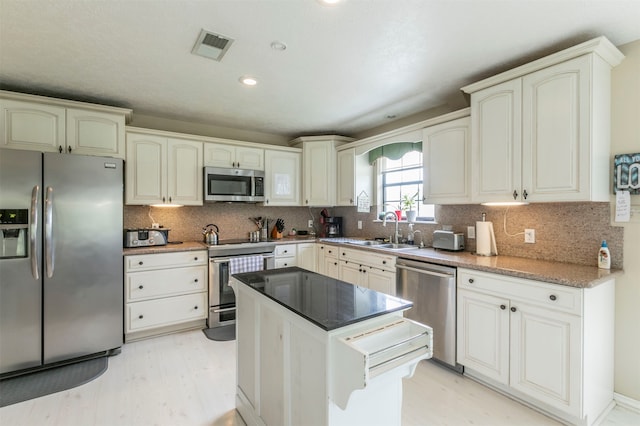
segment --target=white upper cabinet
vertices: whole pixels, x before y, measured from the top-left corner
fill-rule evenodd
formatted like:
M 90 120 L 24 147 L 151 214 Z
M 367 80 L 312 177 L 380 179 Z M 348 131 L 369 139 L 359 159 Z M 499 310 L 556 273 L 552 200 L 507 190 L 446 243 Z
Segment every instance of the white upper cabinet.
M 131 115 L 131 110 L 56 99 L 8 92 L 0 92 L 0 147 L 7 148 L 101 156 L 125 158 L 125 121 Z
M 265 170 L 264 157 L 264 150 L 262 149 L 224 144 L 212 143 L 205 143 L 204 148 L 204 157 L 205 155 L 204 165 L 212 167 L 234 168 L 238 168 L 256 170 Z
M 425 203 L 434 204 L 455 204 L 471 202 L 471 154 L 470 117 L 466 117 L 425 128 L 423 132 L 423 163 L 424 167 L 423 180 Z
M 330 136 L 301 137 L 294 140 L 290 143 L 295 147 L 302 148 L 303 152 L 303 164 L 302 171 L 303 175 L 302 184 L 302 202 L 304 206 L 332 206 L 336 205 L 336 176 L 337 172 L 336 165 L 337 157 L 336 148 L 353 139 L 330 134 Z
M 373 196 L 372 192 L 373 180 L 373 168 L 368 162 L 368 157 L 366 154 L 356 155 L 354 148 L 337 151 L 337 170 L 336 205 L 341 206 L 352 206 L 357 205 L 357 198 L 363 191 L 371 199 Z
M 610 103 L 610 70 L 622 60 L 623 56 L 609 41 L 601 37 L 464 88 L 467 93 L 471 93 L 472 137 L 472 202 L 514 202 L 609 201 Z
M 202 146 L 201 142 L 166 137 L 159 135 L 128 132 L 127 138 L 126 184 L 125 203 L 131 205 L 166 204 L 197 205 L 203 205 L 203 180 L 202 173 L 203 161 Z
M 265 149 L 265 198 L 264 205 L 269 206 L 300 206 L 301 154 L 299 150 L 291 151 Z

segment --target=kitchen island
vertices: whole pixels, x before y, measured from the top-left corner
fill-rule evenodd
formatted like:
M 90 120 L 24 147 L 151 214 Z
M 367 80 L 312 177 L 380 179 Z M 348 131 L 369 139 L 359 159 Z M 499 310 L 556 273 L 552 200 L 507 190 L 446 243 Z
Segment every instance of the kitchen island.
M 413 306 L 411 302 L 294 267 L 233 275 L 230 284 L 236 293 L 237 313 L 237 377 L 236 408 L 248 425 L 345 425 L 370 424 L 401 425 L 402 378 L 412 376 L 418 361 L 432 356 L 432 328 L 403 318 L 403 312 Z

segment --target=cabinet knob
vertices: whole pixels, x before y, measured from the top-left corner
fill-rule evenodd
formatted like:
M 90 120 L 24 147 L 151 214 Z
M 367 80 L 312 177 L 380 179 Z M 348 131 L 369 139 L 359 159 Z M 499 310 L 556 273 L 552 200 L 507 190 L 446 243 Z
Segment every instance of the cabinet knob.
M 166 199 L 167 198 L 163 196 L 162 198 L 162 202 L 165 203 Z
M 63 149 L 61 145 L 60 144 L 58 149 L 59 153 L 62 153 L 63 151 Z
M 137 288 L 142 289 L 145 287 L 143 285 L 138 285 L 140 286 Z
M 528 196 L 528 194 L 526 190 L 524 190 L 523 193 L 523 198 L 526 200 Z
M 552 295 L 549 296 L 549 299 L 553 301 L 557 300 L 557 296 L 552 294 Z
M 144 318 L 143 315 L 138 315 L 140 316 L 137 318 L 142 319 Z
M 72 149 L 70 145 L 67 149 L 70 154 L 72 151 Z
M 198 308 L 197 304 L 195 307 L 194 305 L 194 309 L 197 310 Z
M 511 312 L 516 312 L 517 309 L 514 307 L 512 307 L 510 308 Z
M 285 250 L 282 252 L 286 254 L 286 253 L 289 251 Z
M 346 256 L 346 253 L 343 252 L 342 255 L 345 256 Z
M 284 265 L 285 267 L 289 265 L 287 264 L 286 262 Z
M 304 203 L 309 204 L 309 201 L 307 200 L 304 201 L 306 202 Z
M 194 261 L 198 261 L 198 257 L 194 257 Z
M 386 263 L 386 260 L 384 260 L 382 261 L 383 265 L 386 265 L 387 261 Z
M 468 280 L 469 284 L 473 284 L 474 283 L 474 279 L 473 278 L 469 278 Z
M 323 250 L 324 248 L 324 246 L 321 246 L 320 249 Z
M 353 204 L 353 199 L 350 199 L 350 204 Z
M 198 281 L 197 277 L 194 281 L 196 284 Z
M 329 252 L 331 255 L 332 251 L 333 250 L 328 250 L 328 254 Z
M 140 266 L 143 265 L 143 261 L 139 261 L 138 263 Z
M 517 199 L 518 194 L 516 190 L 513 191 L 513 196 L 514 200 L 518 200 Z
M 336 262 L 334 262 L 334 265 L 336 266 L 339 264 Z
M 265 201 L 265 204 L 269 204 L 269 200 L 267 198 Z
M 506 308 L 506 305 L 502 304 L 501 306 L 500 304 L 500 309 L 503 310 L 507 309 Z

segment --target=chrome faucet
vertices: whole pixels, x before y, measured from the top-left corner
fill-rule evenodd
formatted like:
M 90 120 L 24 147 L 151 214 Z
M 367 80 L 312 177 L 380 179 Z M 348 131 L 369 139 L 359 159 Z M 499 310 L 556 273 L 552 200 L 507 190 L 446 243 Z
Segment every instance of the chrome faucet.
M 420 238 L 421 240 L 419 246 L 420 248 L 424 247 L 424 243 L 422 234 L 420 230 L 415 230 L 414 232 L 413 230 L 414 238 L 414 245 L 415 243 L 415 234 L 420 233 Z
M 399 223 L 398 218 L 395 212 L 394 211 L 391 211 L 387 212 L 383 212 L 383 226 L 385 226 L 386 228 L 387 218 L 391 214 L 395 220 L 395 232 L 391 239 L 390 243 L 399 243 L 398 238 L 398 227 Z

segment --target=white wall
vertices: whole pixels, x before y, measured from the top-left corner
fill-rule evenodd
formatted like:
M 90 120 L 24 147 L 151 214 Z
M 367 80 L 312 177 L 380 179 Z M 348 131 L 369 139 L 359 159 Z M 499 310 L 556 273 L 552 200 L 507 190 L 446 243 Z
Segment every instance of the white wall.
M 616 281 L 616 323 L 615 346 L 615 392 L 640 402 L 640 218 L 637 212 L 631 222 L 624 224 L 624 275 Z M 618 47 L 626 57 L 622 63 L 612 70 L 612 135 L 611 162 L 615 154 L 634 153 L 640 152 L 640 40 Z M 633 210 L 640 210 L 640 195 L 633 195 L 632 200 Z

